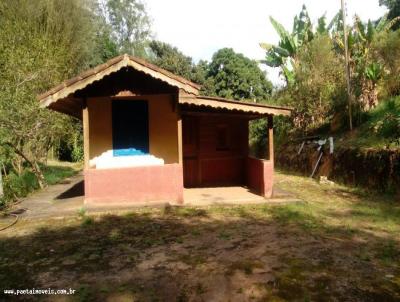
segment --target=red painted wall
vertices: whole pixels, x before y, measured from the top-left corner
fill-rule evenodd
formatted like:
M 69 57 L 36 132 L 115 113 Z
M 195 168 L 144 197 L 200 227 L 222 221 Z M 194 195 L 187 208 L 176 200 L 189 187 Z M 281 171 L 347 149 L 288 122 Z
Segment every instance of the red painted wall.
M 183 173 L 182 165 L 178 164 L 169 164 L 161 166 L 133 167 L 128 168 L 108 169 L 91 169 L 85 170 L 85 204 L 117 204 L 156 201 L 175 201 L 178 203 L 183 203 Z
M 273 189 L 273 182 L 274 166 L 272 161 L 258 159 L 250 157 L 247 160 L 247 185 L 249 189 L 260 195 L 264 196 L 268 198 L 272 197 Z
M 185 172 L 185 183 L 186 187 L 241 185 L 245 184 L 246 160 L 248 153 L 248 119 L 228 115 L 217 116 L 213 115 L 207 116 L 185 116 L 183 120 L 183 152 Z M 225 133 L 226 143 L 224 148 L 219 147 L 218 131 L 221 128 L 226 129 Z

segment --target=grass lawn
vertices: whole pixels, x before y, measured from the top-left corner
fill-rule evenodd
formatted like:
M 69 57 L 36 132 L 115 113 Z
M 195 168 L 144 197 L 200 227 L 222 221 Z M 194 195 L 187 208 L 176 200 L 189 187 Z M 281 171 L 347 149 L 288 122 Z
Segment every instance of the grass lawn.
M 1 295 L 3 288 L 72 288 L 78 290 L 74 296 L 46 297 L 49 301 L 107 301 L 400 301 L 400 203 L 397 197 L 368 194 L 337 185 L 322 185 L 305 178 L 277 173 L 276 179 L 277 187 L 291 192 L 304 201 L 298 204 L 189 208 L 144 208 L 117 216 L 87 216 L 82 212 L 74 218 L 54 220 L 21 221 L 14 227 L 0 234 L 0 277 Z
M 47 166 L 44 167 L 43 172 L 46 182 L 48 185 L 52 185 L 58 183 L 68 177 L 70 177 L 74 175 L 82 169 L 82 164 L 80 163 L 75 163 L 55 161 L 49 161 Z

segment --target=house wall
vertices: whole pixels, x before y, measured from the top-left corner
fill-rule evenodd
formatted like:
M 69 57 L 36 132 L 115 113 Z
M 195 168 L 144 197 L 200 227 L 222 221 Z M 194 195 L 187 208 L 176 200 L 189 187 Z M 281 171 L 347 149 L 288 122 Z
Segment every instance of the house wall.
M 111 99 L 88 99 L 87 102 L 89 117 L 88 126 L 89 124 L 89 160 L 101 155 L 102 153 L 112 149 L 112 130 Z
M 245 161 L 248 151 L 248 120 L 226 115 L 226 117 L 202 117 L 199 122 L 199 142 L 200 146 L 199 153 L 199 163 L 201 182 L 202 186 L 227 185 L 234 185 L 243 184 L 245 179 Z M 226 127 L 227 130 L 228 150 L 217 150 L 217 127 Z
M 109 205 L 124 204 L 134 204 L 150 202 L 170 202 L 183 203 L 183 186 L 182 165 L 178 164 L 165 164 L 167 165 L 108 169 L 89 169 L 85 170 L 85 204 L 105 204 Z
M 273 191 L 273 182 L 274 166 L 273 161 L 254 158 L 252 157 L 248 157 L 246 163 L 247 161 L 246 168 L 246 173 L 247 175 L 246 180 L 248 188 L 258 194 L 268 198 L 272 197 Z
M 214 115 L 209 116 L 205 115 L 197 116 L 184 116 L 183 121 L 183 132 L 184 137 L 183 148 L 185 187 L 210 186 L 235 185 L 240 185 L 245 183 L 246 160 L 248 153 L 248 119 L 226 114 Z M 227 148 L 218 148 L 218 128 L 226 128 Z M 197 139 L 191 141 L 191 144 L 187 144 L 187 136 Z M 192 133 L 187 133 L 189 127 Z
M 165 164 L 179 163 L 178 142 L 178 115 L 173 109 L 173 96 L 165 94 L 163 95 L 155 95 L 142 97 L 126 98 L 126 101 L 147 100 L 149 107 L 149 150 L 150 154 L 163 159 Z M 89 159 L 91 160 L 107 151 L 112 150 L 112 99 L 108 98 L 91 98 L 87 100 L 89 116 Z

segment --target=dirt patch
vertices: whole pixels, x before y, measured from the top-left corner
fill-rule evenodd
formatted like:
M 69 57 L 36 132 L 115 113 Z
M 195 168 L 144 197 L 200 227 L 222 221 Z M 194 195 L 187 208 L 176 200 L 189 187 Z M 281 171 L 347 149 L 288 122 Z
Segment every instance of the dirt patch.
M 301 197 L 303 193 L 299 188 L 306 189 L 309 200 L 303 204 L 192 208 L 138 209 L 128 215 L 116 215 L 68 218 L 61 220 L 26 221 L 0 236 L 0 284 L 7 288 L 74 288 L 78 293 L 72 297 L 64 296 L 62 301 L 328 301 L 398 301 L 400 297 L 400 257 L 398 208 L 394 205 L 382 208 L 381 202 L 371 203 L 365 199 L 366 206 L 359 203 L 364 197 L 342 188 L 326 188 L 305 179 L 279 175 L 277 180 L 284 184 L 283 189 Z M 332 200 L 324 203 L 328 195 Z M 382 235 L 384 225 L 386 234 Z M 11 299 L 6 296 L 0 298 Z

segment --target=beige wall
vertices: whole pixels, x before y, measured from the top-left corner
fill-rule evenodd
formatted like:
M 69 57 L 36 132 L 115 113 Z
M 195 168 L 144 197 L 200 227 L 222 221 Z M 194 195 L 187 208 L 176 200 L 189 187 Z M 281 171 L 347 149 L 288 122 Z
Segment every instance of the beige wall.
M 103 99 L 88 99 L 87 102 L 89 117 L 89 158 L 90 160 L 100 155 L 104 152 L 108 150 L 112 150 L 112 128 L 111 105 L 111 100 L 102 98 Z
M 173 111 L 173 107 L 172 96 L 168 95 L 149 97 L 148 99 L 149 105 L 149 125 L 150 147 L 150 154 L 160 158 L 163 158 L 166 164 L 175 163 L 179 163 L 178 144 L 178 116 L 176 111 Z
M 126 98 L 126 101 L 147 100 L 149 105 L 149 140 L 150 154 L 160 158 L 164 159 L 165 164 L 179 163 L 178 144 L 178 117 L 177 113 L 173 111 L 172 95 L 155 95 L 151 96 L 130 98 Z M 89 158 L 92 159 L 111 149 L 112 151 L 112 100 L 108 98 L 100 98 L 96 99 L 88 99 L 87 103 L 89 115 Z

